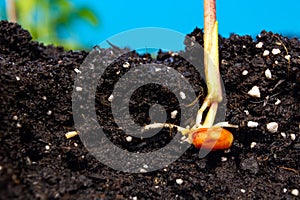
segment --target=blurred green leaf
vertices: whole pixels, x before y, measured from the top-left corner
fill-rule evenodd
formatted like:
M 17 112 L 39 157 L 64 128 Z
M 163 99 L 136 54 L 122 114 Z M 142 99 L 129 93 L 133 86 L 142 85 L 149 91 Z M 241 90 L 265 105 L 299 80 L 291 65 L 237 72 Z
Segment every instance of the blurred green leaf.
M 80 8 L 77 13 L 78 13 L 79 16 L 83 19 L 84 19 L 89 22 L 95 26 L 99 23 L 98 20 L 98 19 L 92 11 L 88 8 L 82 7 L 84 8 Z
M 69 0 L 16 0 L 16 4 L 18 15 L 19 23 L 26 29 L 28 29 L 32 35 L 33 39 L 47 44 L 62 45 L 68 49 L 77 48 L 84 48 L 83 44 L 79 44 L 76 37 L 70 38 L 66 38 L 66 34 L 76 36 L 74 33 L 72 35 L 72 26 L 77 22 L 83 20 L 91 25 L 95 26 L 99 24 L 99 21 L 93 10 L 89 7 L 85 6 L 81 7 L 77 7 L 72 4 Z M 65 35 L 61 34 L 62 29 Z

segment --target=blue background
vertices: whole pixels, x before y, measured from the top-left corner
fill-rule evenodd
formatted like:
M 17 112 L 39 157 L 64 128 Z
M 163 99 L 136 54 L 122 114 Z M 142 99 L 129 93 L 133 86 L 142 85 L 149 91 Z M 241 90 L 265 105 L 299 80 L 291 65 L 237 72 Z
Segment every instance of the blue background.
M 93 27 L 82 23 L 76 28 L 84 36 L 79 39 L 90 46 L 97 44 L 113 35 L 129 29 L 144 27 L 161 27 L 175 30 L 185 34 L 192 32 L 195 27 L 203 28 L 203 0 L 160 0 L 142 1 L 132 0 L 128 1 L 122 0 L 87 0 L 83 1 L 77 0 L 72 1 L 77 4 L 87 4 L 93 7 L 100 19 L 100 27 Z M 251 0 L 247 1 L 243 0 L 217 0 L 217 19 L 219 22 L 219 33 L 224 37 L 228 37 L 232 32 L 241 35 L 250 35 L 254 37 L 263 30 L 270 31 L 292 37 L 300 35 L 300 0 Z

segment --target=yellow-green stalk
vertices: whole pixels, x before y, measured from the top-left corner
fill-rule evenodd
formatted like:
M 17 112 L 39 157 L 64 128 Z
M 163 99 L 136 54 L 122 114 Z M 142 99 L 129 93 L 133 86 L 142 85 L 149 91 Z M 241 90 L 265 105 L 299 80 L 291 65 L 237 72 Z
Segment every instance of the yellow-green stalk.
M 222 92 L 220 80 L 219 63 L 218 40 L 218 23 L 216 20 L 216 0 L 204 0 L 204 64 L 206 80 L 207 87 L 208 93 L 198 113 L 195 126 L 199 126 L 201 124 L 202 116 L 203 112 L 209 107 L 208 113 L 203 124 L 204 127 L 210 127 L 214 124 L 214 120 L 217 112 L 218 107 L 218 103 L 222 102 Z

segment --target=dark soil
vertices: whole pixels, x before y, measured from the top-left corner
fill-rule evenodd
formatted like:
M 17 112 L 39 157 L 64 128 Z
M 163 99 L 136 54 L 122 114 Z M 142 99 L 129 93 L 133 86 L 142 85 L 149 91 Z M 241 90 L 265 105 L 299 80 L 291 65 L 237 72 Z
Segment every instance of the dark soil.
M 78 69 L 88 53 L 83 51 L 66 51 L 59 47 L 47 46 L 31 40 L 30 33 L 18 25 L 1 20 L 0 25 L 0 102 L 0 199 L 290 199 L 297 198 L 295 189 L 300 190 L 300 136 L 299 132 L 300 120 L 299 104 L 300 90 L 300 41 L 264 31 L 254 40 L 249 36 L 232 35 L 227 39 L 220 37 L 220 70 L 226 88 L 227 106 L 226 121 L 239 125 L 239 129 L 231 130 L 235 139 L 231 150 L 211 152 L 203 159 L 198 158 L 198 150 L 193 147 L 189 148 L 176 162 L 158 171 L 134 174 L 116 171 L 98 162 L 86 149 L 78 136 L 67 140 L 64 133 L 75 130 L 72 113 L 72 103 L 71 99 L 76 73 L 74 69 Z M 98 110 L 99 122 L 106 130 L 107 135 L 115 144 L 131 151 L 151 151 L 167 144 L 175 134 L 167 129 L 148 140 L 134 138 L 132 142 L 126 142 L 126 134 L 116 128 L 107 100 L 118 77 L 113 77 L 110 73 L 121 69 L 119 76 L 126 74 L 122 64 L 127 60 L 133 68 L 135 63 L 163 63 L 177 70 L 184 75 L 197 90 L 197 94 L 206 92 L 204 83 L 185 60 L 169 53 L 160 53 L 155 60 L 148 55 L 139 55 L 134 52 L 130 52 L 112 64 L 104 82 L 98 89 L 96 104 Z M 132 100 L 130 109 L 135 121 L 142 125 L 150 122 L 148 112 L 150 105 L 158 101 L 168 112 L 168 120 L 172 123 L 178 123 L 179 119 L 170 119 L 170 112 L 175 109 L 180 109 L 175 97 L 165 88 L 158 85 L 149 85 L 138 90 Z M 204 40 L 202 30 L 196 29 L 189 35 L 202 45 Z M 261 94 L 260 98 L 251 97 L 247 92 L 255 85 L 259 87 Z M 266 125 L 270 122 L 277 122 L 279 126 L 275 133 L 268 132 Z M 247 127 L 248 120 L 258 122 L 258 127 Z M 268 68 L 272 74 L 272 79 L 266 79 L 265 72 Z M 101 49 L 102 54 L 109 56 L 111 49 Z M 281 53 L 274 55 L 271 50 L 279 48 Z M 270 55 L 263 56 L 264 50 L 270 50 Z M 261 48 L 255 46 L 260 42 L 264 42 Z M 182 184 L 177 184 L 176 179 L 182 179 Z M 141 102 L 140 96 L 149 98 Z M 242 75 L 244 70 L 248 71 L 248 75 Z M 285 57 L 290 54 L 290 61 Z

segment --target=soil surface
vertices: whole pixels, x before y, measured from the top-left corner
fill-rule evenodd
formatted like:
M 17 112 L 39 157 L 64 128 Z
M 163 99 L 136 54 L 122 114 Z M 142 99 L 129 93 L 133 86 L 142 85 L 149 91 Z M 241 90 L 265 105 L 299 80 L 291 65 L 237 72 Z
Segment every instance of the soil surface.
M 299 110 L 300 84 L 300 41 L 264 31 L 254 39 L 249 36 L 232 35 L 228 38 L 219 37 L 221 74 L 226 90 L 227 103 L 226 121 L 239 125 L 239 129 L 230 129 L 234 136 L 234 142 L 230 150 L 210 152 L 205 158 L 198 158 L 199 150 L 191 146 L 178 160 L 162 169 L 145 173 L 125 173 L 110 168 L 95 159 L 86 149 L 78 136 L 69 139 L 65 139 L 65 133 L 75 130 L 72 112 L 72 95 L 75 79 L 81 64 L 89 53 L 82 51 L 66 51 L 59 47 L 47 46 L 31 40 L 30 33 L 16 24 L 0 21 L 0 28 L 0 155 L 0 199 L 186 199 L 299 199 L 300 183 L 300 114 Z M 202 102 L 206 92 L 205 84 L 192 66 L 177 54 L 160 52 L 156 59 L 147 54 L 139 55 L 134 52 L 128 52 L 111 64 L 97 90 L 96 97 L 96 106 L 99 124 L 104 128 L 109 139 L 118 146 L 133 152 L 147 152 L 160 148 L 168 143 L 176 135 L 176 130 L 164 129 L 154 136 L 147 139 L 134 137 L 131 142 L 125 133 L 114 122 L 109 99 L 114 85 L 129 69 L 140 63 L 162 63 L 180 72 L 191 84 Z M 138 89 L 130 100 L 130 114 L 136 123 L 141 125 L 150 124 L 149 107 L 157 102 L 166 109 L 168 122 L 179 123 L 179 117 L 173 119 L 170 113 L 176 109 L 180 112 L 185 108 L 179 108 L 177 99 L 167 88 L 159 85 L 148 85 Z M 189 36 L 203 46 L 203 31 L 197 28 Z M 110 56 L 111 51 L 122 50 L 114 47 L 110 49 L 94 48 L 104 56 Z M 256 85 L 260 92 L 260 97 L 253 97 L 247 93 Z M 278 122 L 278 129 L 272 132 L 266 127 L 269 122 Z M 122 65 L 126 62 L 130 63 L 128 69 Z M 252 126 L 251 122 L 257 122 L 258 126 Z M 268 73 L 267 68 L 271 73 L 271 78 Z M 147 166 L 142 170 L 147 171 Z

